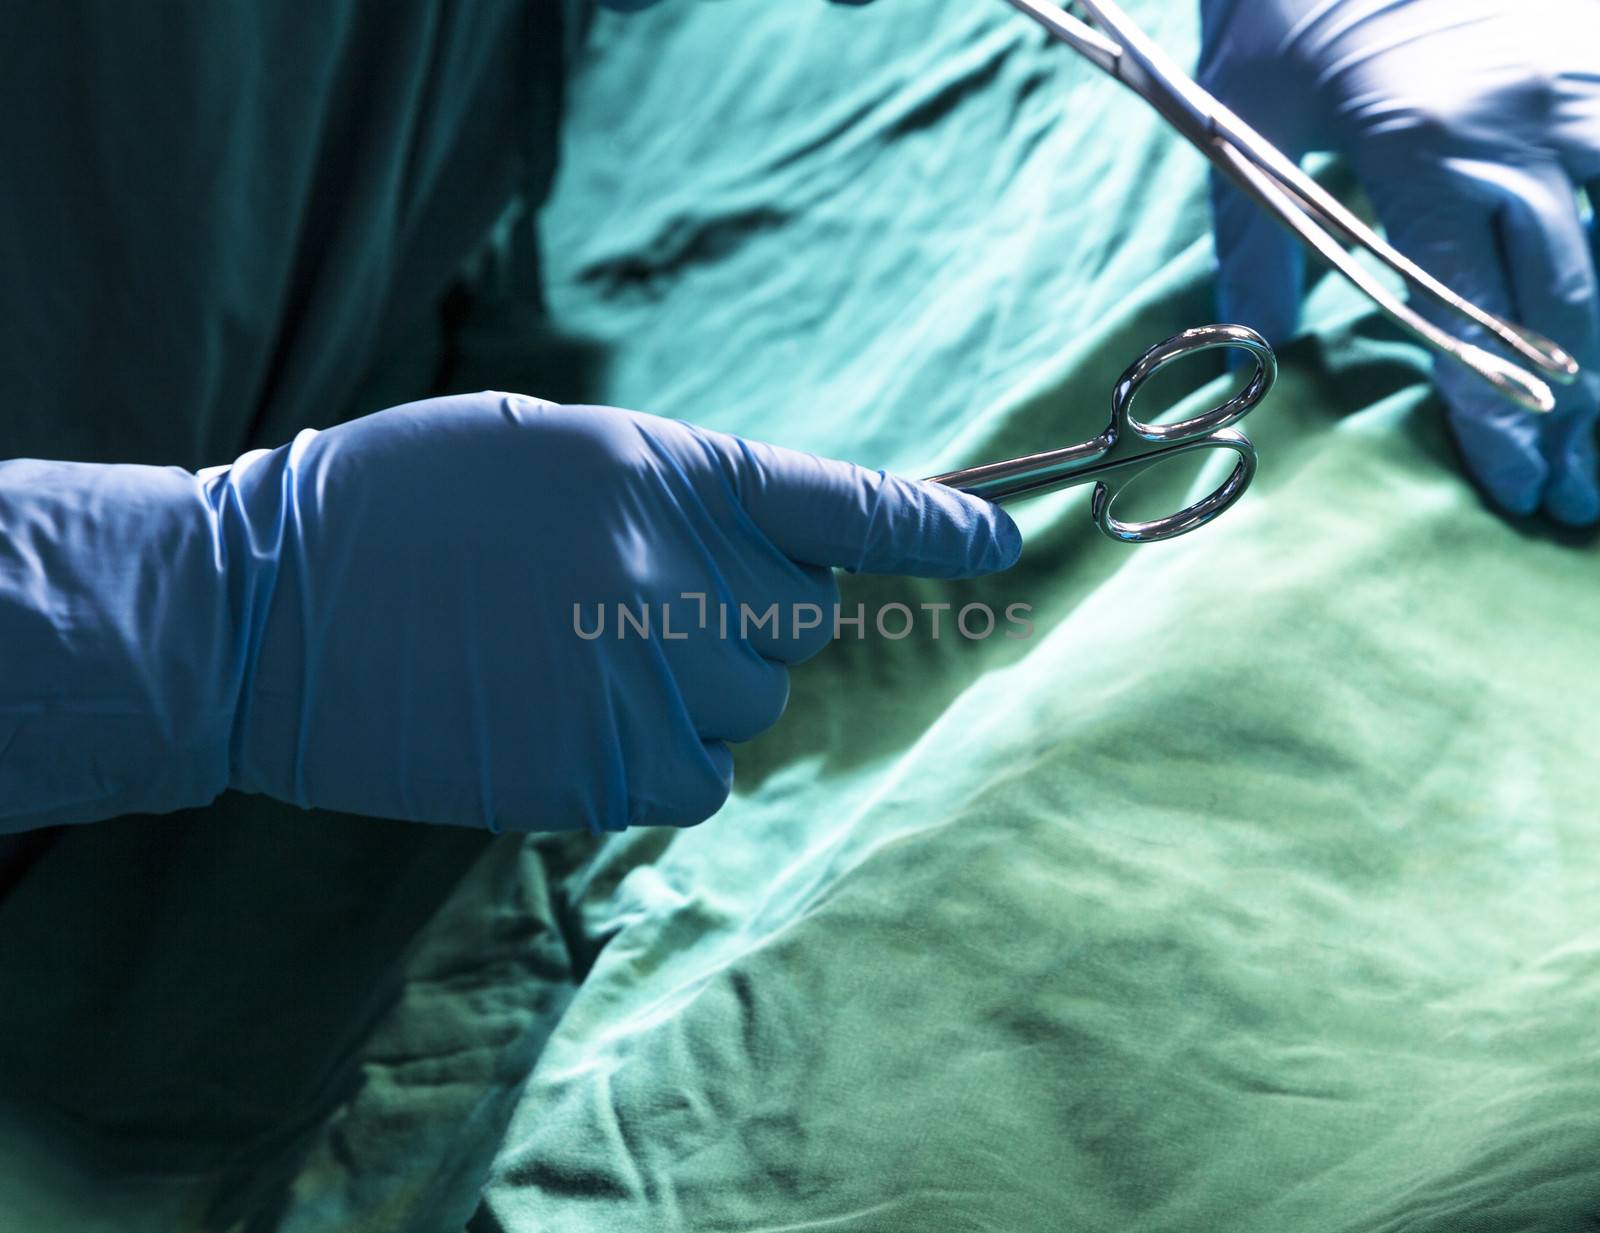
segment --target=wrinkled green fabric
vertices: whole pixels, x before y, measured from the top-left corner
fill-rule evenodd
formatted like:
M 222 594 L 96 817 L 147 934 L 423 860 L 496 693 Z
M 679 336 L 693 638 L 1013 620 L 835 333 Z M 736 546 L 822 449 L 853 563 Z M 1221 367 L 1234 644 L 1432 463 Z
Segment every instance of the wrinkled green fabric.
M 622 838 L 599 857 L 600 891 L 578 889 L 590 933 L 610 938 L 538 1062 L 473 1230 L 555 1233 L 608 1229 L 925 1233 L 929 1230 L 1568 1230 L 1600 1220 L 1600 809 L 1600 584 L 1594 548 L 1500 521 L 1457 475 L 1423 359 L 1343 287 L 1326 285 L 1313 303 L 1314 336 L 1287 348 L 1278 392 L 1246 422 L 1263 458 L 1254 492 L 1215 525 L 1173 544 L 1126 550 L 1096 535 L 1082 493 L 1018 508 L 1028 549 L 1009 576 L 950 586 L 847 580 L 844 602 L 1031 602 L 1037 629 L 1030 641 L 844 640 L 799 673 L 784 724 L 742 752 L 736 801 L 659 854 Z M 601 29 L 602 51 L 576 89 L 564 173 L 547 220 L 558 318 L 612 347 L 606 398 L 917 475 L 1080 439 L 1102 425 L 1114 377 L 1146 345 L 1211 316 L 1202 158 L 1167 135 L 1150 111 L 996 4 L 911 0 L 853 13 L 686 3 Z M 1134 14 L 1182 58 L 1193 56 L 1192 13 L 1146 2 Z
M 0 904 L 11 1032 L 3 1070 L 33 1092 L 0 1108 L 0 1228 L 366 1230 L 1014 1233 L 1019 1230 L 1577 1230 L 1599 1219 L 1600 827 L 1596 803 L 1600 628 L 1595 546 L 1500 521 L 1458 477 L 1419 354 L 1340 286 L 1323 284 L 1273 398 L 1245 423 L 1263 458 L 1253 493 L 1211 528 L 1169 545 L 1127 550 L 1092 530 L 1082 492 L 1017 507 L 1029 546 L 1011 574 L 962 585 L 845 578 L 845 604 L 1031 603 L 1032 639 L 845 639 L 798 672 L 784 723 L 740 752 L 736 798 L 692 831 L 519 841 L 316 817 L 237 798 L 197 819 L 118 822 L 41 856 Z M 1138 103 L 993 2 L 884 0 L 868 9 L 669 0 L 648 15 L 600 18 L 569 99 L 563 170 L 542 224 L 554 334 L 481 304 L 464 317 L 451 381 L 628 405 L 917 475 L 1080 439 L 1103 425 L 1112 380 L 1150 342 L 1211 317 L 1202 162 Z M 1133 14 L 1182 58 L 1194 50 L 1188 7 L 1143 0 Z M 400 363 L 364 397 L 397 402 L 426 378 Z M 1158 480 L 1147 513 L 1184 486 Z

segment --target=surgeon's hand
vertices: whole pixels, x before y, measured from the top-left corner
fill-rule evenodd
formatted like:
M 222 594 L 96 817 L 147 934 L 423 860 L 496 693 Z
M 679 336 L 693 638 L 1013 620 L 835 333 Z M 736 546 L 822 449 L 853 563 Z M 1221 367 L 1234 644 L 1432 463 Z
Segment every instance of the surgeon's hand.
M 8 664 L 0 684 L 0 831 L 204 803 L 227 785 L 311 806 L 390 818 L 520 830 L 695 824 L 717 811 L 731 788 L 730 742 L 746 741 L 778 721 L 787 700 L 788 672 L 831 638 L 838 594 L 831 568 L 952 578 L 1006 568 L 1021 550 L 1017 528 L 997 506 L 942 488 L 623 410 L 559 406 L 513 395 L 485 394 L 420 402 L 362 418 L 196 476 L 170 468 L 0 462 L 0 633 Z
M 1468 371 L 1441 358 L 1435 375 L 1467 466 L 1501 506 L 1520 515 L 1542 508 L 1558 521 L 1584 526 L 1600 519 L 1593 426 L 1600 401 L 1600 328 L 1594 259 L 1575 190 L 1600 173 L 1600 5 L 1591 0 L 1202 0 L 1201 84 L 1292 157 L 1326 149 L 1346 155 L 1395 246 L 1461 294 L 1497 314 L 1530 327 L 1569 349 L 1585 370 L 1579 384 L 1555 388 L 1559 408 L 1548 417 L 1527 413 L 1500 399 Z M 1213 192 L 1223 314 L 1281 340 L 1295 328 L 1302 287 L 1301 251 L 1287 231 L 1218 177 Z M 1480 341 L 1475 331 L 1419 302 L 1417 306 L 1448 331 Z

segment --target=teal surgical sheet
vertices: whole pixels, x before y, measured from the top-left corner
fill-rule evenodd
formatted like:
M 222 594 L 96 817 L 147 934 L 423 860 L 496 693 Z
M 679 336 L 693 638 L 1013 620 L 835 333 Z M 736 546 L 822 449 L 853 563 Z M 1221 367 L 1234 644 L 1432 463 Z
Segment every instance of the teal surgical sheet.
M 48 945 L 7 1015 L 36 1051 L 0 1055 L 0 1076 L 27 1093 L 0 1105 L 0 1228 L 427 1233 L 1195 1233 L 1497 1233 L 1593 1229 L 1600 1216 L 1600 568 L 1594 541 L 1500 518 L 1460 476 L 1421 352 L 1330 279 L 1313 288 L 1306 335 L 1282 349 L 1278 390 L 1245 424 L 1262 457 L 1251 494 L 1210 528 L 1169 544 L 1130 550 L 1097 535 L 1082 490 L 1016 507 L 1027 551 L 1009 574 L 965 584 L 842 577 L 843 604 L 869 620 L 798 671 L 782 724 L 739 751 L 735 796 L 716 818 L 685 832 L 497 839 L 354 819 L 300 818 L 238 800 L 166 860 L 161 819 L 102 827 L 93 859 L 39 864 L 0 905 L 0 946 Z M 1148 344 L 1213 316 L 1203 162 L 1140 103 L 993 0 L 881 0 L 872 7 L 671 0 L 640 16 L 600 15 L 569 85 L 561 169 L 541 224 L 550 326 L 482 310 L 456 380 L 638 408 L 915 476 L 1068 443 L 1103 427 L 1115 376 Z M 869 614 L 889 604 L 1030 605 L 1031 637 L 877 637 Z M 138 916 L 74 899 L 84 868 L 167 890 Z M 1140 0 L 1130 13 L 1182 61 L 1195 53 L 1191 6 Z M 264 919 L 276 930 L 273 966 L 252 966 Z M 1149 502 L 1181 499 L 1189 478 L 1150 482 Z M 415 394 L 397 367 L 383 399 Z

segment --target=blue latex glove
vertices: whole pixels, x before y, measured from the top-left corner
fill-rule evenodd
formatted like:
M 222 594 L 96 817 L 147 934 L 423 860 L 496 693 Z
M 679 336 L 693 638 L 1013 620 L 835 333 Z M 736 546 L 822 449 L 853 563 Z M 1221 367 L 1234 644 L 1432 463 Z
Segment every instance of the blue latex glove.
M 1600 520 L 1593 425 L 1600 402 L 1600 328 L 1594 260 L 1574 188 L 1600 173 L 1600 7 L 1591 0 L 1202 0 L 1201 83 L 1293 158 L 1321 149 L 1346 155 L 1396 248 L 1484 308 L 1541 332 L 1571 351 L 1586 371 L 1578 385 L 1557 389 L 1558 412 L 1539 418 L 1504 402 L 1457 364 L 1440 360 L 1435 375 L 1467 466 L 1499 504 L 1518 515 L 1542 509 L 1561 522 L 1582 525 Z M 1213 193 L 1223 315 L 1282 340 L 1295 326 L 1303 283 L 1301 251 L 1286 231 L 1219 179 Z M 1455 321 L 1433 313 L 1430 318 L 1452 332 L 1483 342 Z
M 517 396 L 486 394 L 426 401 L 378 413 L 196 475 L 178 469 L 11 461 L 0 467 L 0 832 L 202 804 L 228 786 L 317 807 L 392 818 L 517 830 L 697 823 L 718 810 L 731 788 L 730 741 L 746 741 L 777 721 L 787 701 L 787 668 L 817 652 L 832 634 L 837 588 L 830 568 L 954 578 L 1008 567 L 1021 551 L 1016 525 L 998 508 L 955 491 L 622 410 L 557 406 Z M 652 614 L 652 637 L 618 635 L 614 605 Z M 738 604 L 761 614 L 777 602 L 784 623 L 739 629 Z M 612 607 L 603 637 L 579 637 L 596 629 L 598 603 Z M 729 636 L 720 636 L 720 604 L 730 606 Z

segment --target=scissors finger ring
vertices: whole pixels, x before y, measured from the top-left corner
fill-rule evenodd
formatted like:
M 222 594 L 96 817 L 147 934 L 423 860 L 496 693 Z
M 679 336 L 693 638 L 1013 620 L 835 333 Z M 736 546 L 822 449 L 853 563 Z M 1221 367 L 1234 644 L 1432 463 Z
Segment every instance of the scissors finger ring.
M 1150 348 L 1121 375 L 1112 392 L 1112 417 L 1106 429 L 1092 439 L 1071 446 L 931 477 L 936 482 L 1000 503 L 1092 482 L 1091 514 L 1104 535 L 1127 543 L 1146 543 L 1173 538 L 1210 522 L 1240 498 L 1256 472 L 1255 446 L 1233 426 L 1265 397 L 1276 379 L 1277 367 L 1273 350 L 1257 332 L 1239 325 L 1210 325 L 1187 330 Z M 1154 424 L 1139 420 L 1132 412 L 1138 392 L 1162 368 L 1178 359 L 1216 348 L 1246 351 L 1255 367 L 1239 393 L 1204 412 L 1174 423 Z M 1141 474 L 1176 457 L 1216 448 L 1238 455 L 1231 473 L 1211 493 L 1170 515 L 1147 521 L 1124 521 L 1115 517 L 1112 506 L 1128 485 Z

